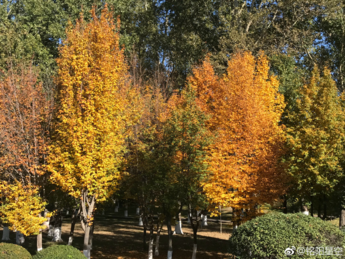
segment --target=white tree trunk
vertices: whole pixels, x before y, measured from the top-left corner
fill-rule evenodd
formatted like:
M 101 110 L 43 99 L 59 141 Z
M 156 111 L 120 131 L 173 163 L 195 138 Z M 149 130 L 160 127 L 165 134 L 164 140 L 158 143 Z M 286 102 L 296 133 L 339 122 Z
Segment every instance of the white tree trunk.
M 83 250 L 83 253 L 86 258 L 90 259 L 90 250 Z
M 63 241 L 61 238 L 61 227 L 55 227 L 54 230 L 54 235 L 52 241 L 54 242 L 58 242 Z
M 207 215 L 202 215 L 202 226 L 207 226 Z
M 69 210 L 67 210 L 66 213 L 66 215 L 69 215 Z
M 22 245 L 25 241 L 24 235 L 19 231 L 16 231 L 16 242 L 18 245 Z
M 136 215 L 139 215 L 140 214 L 140 210 L 139 206 L 136 210 Z
M 41 230 L 38 236 L 37 234 L 37 250 L 38 252 L 42 250 L 43 249 L 42 246 L 42 233 Z
M 10 241 L 9 234 L 10 232 L 8 226 L 4 226 L 3 228 L 2 241 Z
M 174 251 L 168 251 L 167 259 L 172 259 L 172 252 Z
M 153 259 L 153 238 L 152 238 L 149 243 L 148 258 L 149 259 Z
M 175 228 L 175 229 L 174 233 L 177 234 L 182 234 L 183 235 L 184 234 L 182 230 L 182 222 L 183 221 L 179 220 L 176 225 Z
M 115 208 L 114 212 L 118 212 L 119 206 L 117 206 L 119 205 L 115 206 Z
M 139 218 L 139 226 L 143 226 L 143 221 L 141 215 Z
M 197 248 L 197 244 L 194 244 L 193 246 L 193 250 L 192 259 L 196 259 Z
M 128 217 L 128 210 L 125 210 L 124 213 L 124 217 Z
M 309 215 L 309 211 L 303 211 L 303 214 L 308 215 Z
M 68 241 L 68 245 L 72 245 L 73 241 L 73 237 L 71 236 L 70 236 Z
M 238 227 L 237 224 L 237 223 L 234 222 L 233 225 L 234 223 L 233 227 L 233 231 L 236 231 Z
M 157 235 L 156 237 L 155 252 L 155 256 L 159 256 L 159 243 L 160 235 Z

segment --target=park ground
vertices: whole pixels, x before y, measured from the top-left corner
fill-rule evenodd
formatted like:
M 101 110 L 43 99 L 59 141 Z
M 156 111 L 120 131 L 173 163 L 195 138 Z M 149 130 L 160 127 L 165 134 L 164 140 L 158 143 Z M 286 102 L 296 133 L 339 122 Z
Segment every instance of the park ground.
M 135 208 L 129 209 L 129 217 L 125 219 L 122 209 L 118 213 L 110 212 L 106 212 L 104 216 L 96 214 L 93 247 L 91 254 L 91 259 L 140 259 L 147 258 L 147 249 L 143 249 L 143 227 L 138 226 L 138 216 L 135 215 Z M 220 233 L 220 226 L 218 218 L 209 218 L 207 227 L 202 227 L 198 232 L 198 248 L 197 259 L 203 259 L 210 258 L 219 259 L 228 258 L 227 245 L 231 233 L 232 225 L 227 221 L 222 223 L 222 233 Z M 193 245 L 193 231 L 185 219 L 183 222 L 183 235 L 173 235 L 173 257 L 178 259 L 191 258 Z M 67 216 L 63 218 L 62 233 L 62 240 L 65 242 L 57 243 L 51 242 L 51 237 L 47 237 L 47 230 L 43 234 L 43 248 L 53 245 L 63 244 L 67 244 L 71 223 L 71 217 Z M 160 255 L 153 258 L 162 259 L 167 257 L 168 239 L 166 226 L 161 232 L 160 245 Z M 83 231 L 79 222 L 75 229 L 73 246 L 82 251 L 83 245 Z M 33 256 L 36 252 L 36 236 L 26 237 L 24 246 Z M 11 232 L 10 235 L 11 241 L 15 242 L 15 233 Z M 147 240 L 148 242 L 149 232 L 147 232 Z M 2 228 L 0 234 L 2 236 Z
M 104 216 L 99 214 L 96 215 L 93 246 L 91 254 L 91 259 L 142 259 L 147 258 L 147 249 L 143 249 L 143 227 L 138 226 L 138 216 L 135 215 L 135 208 L 129 208 L 129 218 L 124 218 L 124 212 L 120 209 L 118 213 L 107 211 Z M 232 230 L 232 225 L 229 220 L 231 213 L 226 210 L 223 216 L 222 233 L 220 233 L 220 226 L 219 217 L 213 218 L 209 218 L 207 227 L 202 227 L 198 232 L 198 248 L 197 259 L 220 259 L 229 258 L 228 247 L 228 243 Z M 173 235 L 173 257 L 179 259 L 192 258 L 193 239 L 193 233 L 190 226 L 185 219 L 183 222 L 183 235 Z M 45 248 L 52 245 L 67 244 L 71 223 L 71 216 L 65 216 L 63 220 L 62 231 L 62 238 L 64 242 L 57 243 L 51 242 L 51 237 L 47 237 L 47 230 L 43 234 L 43 247 Z M 164 227 L 161 234 L 160 243 L 160 255 L 153 258 L 162 259 L 167 257 L 167 249 L 168 239 L 166 226 Z M 82 251 L 83 237 L 83 231 L 79 222 L 75 229 L 73 246 Z M 24 246 L 33 256 L 36 252 L 36 236 L 26 237 Z M 11 232 L 10 237 L 13 242 L 15 242 L 15 233 Z M 338 219 L 333 219 L 332 223 L 338 225 Z M 149 233 L 147 231 L 147 242 Z M 2 236 L 2 228 L 0 234 Z

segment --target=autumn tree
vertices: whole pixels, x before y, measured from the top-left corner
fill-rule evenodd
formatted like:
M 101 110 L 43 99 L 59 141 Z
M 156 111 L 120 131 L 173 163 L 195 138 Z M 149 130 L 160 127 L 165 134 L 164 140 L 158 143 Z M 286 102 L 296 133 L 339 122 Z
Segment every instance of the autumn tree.
M 180 93 L 176 92 L 167 101 L 160 89 L 154 86 L 143 89 L 141 99 L 142 115 L 139 123 L 135 125 L 129 143 L 128 165 L 128 175 L 123 177 L 123 184 L 127 194 L 136 199 L 140 206 L 144 229 L 144 241 L 145 239 L 145 229 L 149 230 L 149 249 L 148 258 L 153 258 L 153 229 L 157 230 L 156 250 L 155 255 L 159 253 L 158 246 L 163 217 L 165 218 L 169 234 L 169 245 L 168 258 L 172 257 L 172 225 L 175 215 L 177 222 L 183 205 L 191 205 L 191 209 L 195 211 L 204 208 L 205 197 L 202 193 L 201 181 L 206 175 L 207 164 L 205 163 L 206 153 L 205 147 L 210 143 L 211 137 L 206 126 L 207 117 L 198 105 L 194 90 L 190 87 Z M 194 221 L 195 244 L 193 250 L 196 254 L 196 236 L 199 222 Z M 153 217 L 158 214 L 157 222 Z
M 262 54 L 256 59 L 248 52 L 235 54 L 228 63 L 227 73 L 222 77 L 216 76 L 208 58 L 201 65 L 193 70 L 193 75 L 188 78 L 188 82 L 196 89 L 199 98 L 204 106 L 204 111 L 212 116 L 208 121 L 208 128 L 217 135 L 215 142 L 209 149 L 210 172 L 206 182 L 202 185 L 209 201 L 213 206 L 213 210 L 217 211 L 217 206 L 232 206 L 234 213 L 234 221 L 239 220 L 239 209 L 245 209 L 247 218 L 259 214 L 258 206 L 267 203 L 273 204 L 284 191 L 285 173 L 279 161 L 284 151 L 283 147 L 284 137 L 283 127 L 279 125 L 280 120 L 284 107 L 283 97 L 278 92 L 279 84 L 276 77 L 268 75 L 269 66 L 267 58 Z
M 299 97 L 296 102 L 296 109 L 288 113 L 288 118 L 290 123 L 287 129 L 287 135 L 288 155 L 286 160 L 289 166 L 288 171 L 294 180 L 294 184 L 299 196 L 300 200 L 311 201 L 316 197 L 323 199 L 326 206 L 328 196 L 343 177 L 343 171 L 341 165 L 344 154 L 344 125 L 345 119 L 340 97 L 335 82 L 332 80 L 331 73 L 328 69 L 324 69 L 322 76 L 316 66 L 309 81 L 309 82 L 300 89 L 299 93 Z M 324 210 L 324 217 L 326 212 L 326 207 Z
M 38 186 L 44 197 L 44 187 L 46 183 L 45 170 L 49 132 L 51 121 L 51 112 L 53 103 L 51 97 L 48 92 L 43 89 L 42 83 L 37 82 L 37 76 L 38 72 L 35 67 L 31 65 L 23 64 L 17 67 L 10 66 L 8 70 L 2 74 L 0 85 L 0 163 L 1 173 L 0 177 L 4 184 L 2 188 L 2 193 L 10 196 L 4 196 L 3 205 L 10 206 L 19 216 L 21 208 L 23 217 L 30 218 L 29 211 L 31 199 L 26 194 L 39 195 Z M 16 221 L 15 229 L 27 229 L 24 233 L 38 233 L 36 223 L 47 220 L 43 218 L 32 222 L 35 231 L 30 231 L 29 221 Z M 23 202 L 16 202 L 11 205 L 5 205 L 9 202 L 12 202 L 11 194 L 15 189 L 24 190 L 28 188 L 28 192 L 22 192 L 14 193 L 19 200 L 23 198 Z M 41 202 L 42 208 L 44 203 L 40 198 L 34 201 Z M 38 217 L 38 208 L 32 211 L 36 213 L 35 217 Z M 13 219 L 4 221 L 13 224 Z M 29 199 L 27 205 L 25 196 Z M 22 222 L 26 227 L 20 225 L 18 225 Z M 41 234 L 37 238 L 41 240 Z M 43 248 L 40 244 L 38 249 Z
M 157 188 L 155 183 L 159 180 L 154 169 L 156 166 L 155 161 L 154 151 L 158 144 L 157 134 L 162 126 L 162 114 L 164 113 L 166 106 L 165 98 L 161 90 L 156 85 L 150 86 L 144 86 L 139 84 L 141 95 L 138 105 L 141 110 L 141 117 L 137 124 L 133 125 L 132 133 L 127 142 L 129 152 L 127 156 L 126 163 L 128 174 L 123 177 L 122 187 L 125 191 L 125 197 L 131 197 L 138 203 L 140 210 L 140 217 L 144 228 L 143 239 L 143 245 L 146 250 L 146 231 L 149 230 L 149 244 L 148 259 L 153 257 L 153 232 L 157 224 L 157 236 L 158 244 L 162 224 L 162 220 L 155 220 L 155 215 L 162 215 L 161 208 L 158 206 L 160 201 L 161 188 Z M 158 252 L 158 246 L 156 241 L 156 251 Z
M 39 195 L 38 188 L 30 185 L 23 186 L 19 181 L 13 184 L 9 184 L 5 181 L 3 181 L 0 186 L 0 193 L 2 197 L 2 203 L 0 207 L 0 215 L 2 222 L 9 225 L 11 230 L 18 231 L 25 235 L 38 235 L 42 229 L 46 228 L 42 225 L 47 219 L 39 216 L 44 209 L 46 204 Z
M 81 223 L 85 232 L 84 239 L 84 254 L 90 259 L 89 236 L 96 202 L 104 201 L 115 188 L 120 177 L 119 167 L 123 161 L 123 153 L 125 149 L 125 143 L 126 125 L 130 124 L 132 117 L 127 111 L 127 101 L 131 91 L 126 80 L 127 68 L 122 50 L 119 45 L 119 32 L 120 20 L 115 23 L 106 5 L 99 19 L 95 13 L 95 7 L 91 10 L 92 20 L 89 24 L 85 22 L 82 14 L 75 26 L 70 25 L 66 32 L 67 37 L 60 48 L 60 57 L 57 61 L 58 65 L 58 84 L 55 132 L 53 138 L 53 143 L 50 148 L 49 164 L 48 168 L 52 172 L 51 181 L 60 186 L 73 197 L 80 199 L 82 211 Z
M 0 82 L 0 122 L 2 126 L 0 130 L 1 134 L 1 150 L 0 163 L 3 171 L 2 178 L 11 181 L 17 180 L 23 183 L 40 184 L 40 176 L 45 173 L 44 166 L 47 154 L 48 137 L 52 104 L 47 94 L 44 90 L 42 84 L 37 82 L 37 75 L 33 66 L 27 66 L 23 65 L 20 67 L 11 69 L 5 74 L 3 74 L 4 78 Z
M 213 140 L 213 133 L 210 132 L 206 125 L 209 115 L 206 115 L 202 109 L 203 105 L 196 96 L 196 91 L 191 86 L 187 86 L 181 93 L 173 95 L 169 100 L 168 105 L 170 108 L 169 115 L 164 127 L 164 143 L 166 147 L 167 155 L 172 157 L 172 163 L 170 167 L 171 175 L 171 181 L 175 186 L 177 196 L 175 198 L 177 203 L 184 205 L 188 205 L 191 216 L 191 222 L 194 236 L 193 241 L 193 258 L 196 258 L 197 248 L 197 233 L 199 226 L 200 216 L 197 211 L 205 210 L 207 206 L 206 198 L 202 186 L 203 182 L 207 179 L 207 175 L 209 167 L 207 161 L 207 149 Z M 178 220 L 178 215 L 175 219 Z

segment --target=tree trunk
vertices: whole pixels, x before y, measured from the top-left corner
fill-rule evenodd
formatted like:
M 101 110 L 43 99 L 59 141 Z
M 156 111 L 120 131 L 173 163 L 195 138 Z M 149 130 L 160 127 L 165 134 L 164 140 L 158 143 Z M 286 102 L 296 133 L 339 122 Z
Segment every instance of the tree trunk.
M 146 249 L 146 236 L 147 228 L 145 223 L 144 225 L 143 240 L 143 248 L 144 252 Z
M 117 203 L 116 201 L 118 200 L 114 199 L 113 199 L 115 207 L 115 208 L 114 212 L 118 212 L 116 211 Z
M 119 200 L 115 199 L 114 201 L 115 205 L 115 209 L 114 212 L 118 212 L 119 208 Z
M 288 196 L 284 195 L 284 201 L 283 205 L 284 209 L 283 210 L 285 211 L 283 211 L 286 215 L 288 213 L 287 206 L 287 197 Z
M 128 204 L 125 205 L 124 217 L 128 217 Z
M 94 249 L 93 248 L 93 240 L 94 226 L 94 221 L 90 228 L 90 232 L 89 243 L 90 250 Z
M 345 210 L 343 209 L 342 208 L 339 220 L 339 226 L 340 228 L 344 226 L 345 224 Z
M 233 208 L 232 212 L 233 210 L 233 221 L 232 219 L 233 223 L 233 232 L 236 231 L 237 227 L 238 229 L 237 214 L 236 209 Z
M 202 219 L 202 226 L 207 226 L 207 212 L 204 212 Z
M 167 259 L 172 259 L 173 248 L 172 243 L 172 233 L 173 235 L 171 228 L 171 216 L 169 216 L 171 215 L 167 216 L 166 221 L 167 219 L 168 236 L 168 250 Z
M 42 250 L 42 230 L 40 230 L 39 234 L 37 236 L 37 250 L 38 252 Z
M 222 224 L 221 211 L 221 205 L 219 205 L 220 215 L 220 233 L 222 233 Z
M 25 241 L 24 235 L 19 231 L 16 231 L 16 242 L 18 245 L 22 245 Z
M 183 234 L 182 227 L 181 213 L 178 213 L 177 218 L 177 222 L 176 224 L 174 233 L 177 234 Z
M 314 214 L 314 196 L 312 196 L 310 197 L 311 203 L 310 214 L 313 218 Z
M 53 237 L 54 235 L 54 229 L 53 224 L 54 218 L 53 216 L 49 218 L 48 223 L 48 237 Z
M 95 223 L 89 219 L 95 215 L 93 215 L 95 206 L 96 206 L 96 201 L 95 196 L 88 197 L 88 190 L 84 190 L 82 194 L 81 203 L 82 214 L 81 221 L 82 227 L 84 230 L 83 254 L 89 259 L 90 259 L 90 234 L 91 226 Z
M 39 229 L 39 234 L 37 236 L 37 250 L 38 252 L 42 250 L 42 229 Z M 44 227 L 44 223 L 43 222 L 42 227 Z M 41 214 L 39 214 L 39 217 L 41 217 Z
M 324 193 L 323 198 L 324 212 L 323 216 L 323 220 L 326 220 L 327 216 L 327 205 L 326 196 Z
M 192 224 L 193 234 L 193 250 L 192 259 L 196 259 L 197 247 L 197 234 L 199 223 L 198 218 L 199 214 L 197 211 L 196 214 L 197 212 L 196 217 L 196 222 L 194 223 L 193 219 L 191 220 Z
M 153 234 L 153 225 L 152 223 L 150 231 L 149 244 L 148 255 L 148 259 L 153 259 L 153 245 L 154 241 Z
M 155 251 L 155 256 L 159 256 L 159 245 L 160 235 L 163 225 L 162 223 L 161 225 L 157 227 L 157 234 L 156 238 Z
M 61 242 L 63 241 L 61 237 L 61 227 L 54 227 L 53 237 L 52 242 Z
M 10 233 L 9 229 L 7 225 L 4 225 L 3 228 L 2 241 L 10 241 L 9 234 Z
M 80 208 L 79 211 L 76 211 L 76 209 L 73 213 L 72 218 L 71 228 L 69 237 L 68 241 L 68 245 L 72 245 L 73 241 L 74 232 L 76 221 L 77 223 L 78 216 L 80 213 Z
M 84 240 L 83 247 L 83 254 L 84 254 L 86 258 L 90 259 L 90 247 L 89 243 L 90 231 L 90 227 L 87 223 L 85 226 Z
M 136 210 L 136 215 L 140 215 L 140 208 L 138 206 Z
M 143 222 L 142 217 L 140 214 L 139 221 L 139 226 L 143 226 Z
M 320 195 L 319 199 L 318 210 L 318 217 L 321 218 L 321 211 L 322 199 Z
M 61 232 L 62 220 L 61 215 L 60 213 L 56 213 L 58 214 L 54 216 L 53 225 L 53 237 L 52 241 L 55 242 L 61 242 L 63 241 L 61 237 Z

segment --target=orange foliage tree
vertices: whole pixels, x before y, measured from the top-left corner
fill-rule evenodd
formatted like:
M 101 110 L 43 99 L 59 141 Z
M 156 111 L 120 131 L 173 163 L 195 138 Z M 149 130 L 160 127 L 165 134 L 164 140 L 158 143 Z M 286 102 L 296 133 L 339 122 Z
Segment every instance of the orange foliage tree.
M 248 52 L 234 54 L 229 62 L 226 74 L 222 78 L 215 75 L 213 68 L 208 57 L 201 66 L 193 69 L 193 75 L 188 78 L 188 82 L 197 90 L 199 98 L 203 102 L 202 106 L 205 112 L 211 115 L 208 124 L 209 129 L 216 133 L 216 140 L 209 150 L 210 173 L 203 187 L 210 202 L 214 205 L 213 209 L 216 213 L 218 205 L 233 207 L 235 214 L 235 221 L 239 220 L 238 209 L 246 209 L 244 216 L 248 218 L 258 214 L 258 205 L 275 202 L 284 193 L 285 187 L 285 173 L 279 161 L 284 152 L 284 134 L 283 127 L 279 123 L 284 107 L 283 96 L 278 93 L 278 82 L 276 78 L 268 75 L 269 67 L 267 58 L 262 54 L 256 59 Z
M 39 230 L 43 228 L 42 223 L 48 219 L 38 216 L 44 209 L 45 204 L 41 198 L 39 198 L 38 187 L 42 187 L 45 183 L 44 175 L 47 152 L 47 148 L 49 137 L 49 129 L 51 118 L 52 102 L 48 95 L 48 91 L 44 91 L 42 84 L 37 82 L 37 72 L 34 67 L 23 64 L 15 68 L 10 67 L 8 71 L 3 74 L 0 83 L 0 162 L 1 173 L 0 176 L 1 181 L 0 190 L 2 197 L 1 217 L 4 224 L 8 224 L 11 229 L 15 229 L 26 235 L 39 234 Z M 42 239 L 40 234 L 37 239 Z
M 39 184 L 39 176 L 44 174 L 44 164 L 46 160 L 48 141 L 48 128 L 50 124 L 50 120 L 52 104 L 43 88 L 42 84 L 37 82 L 37 74 L 32 66 L 27 67 L 24 65 L 15 70 L 10 68 L 4 79 L 0 81 L 0 122 L 1 126 L 0 131 L 1 146 L 0 165 L 3 172 L 2 177 L 11 181 L 16 180 L 26 183 Z
M 89 259 L 90 255 L 89 237 L 96 202 L 100 202 L 109 197 L 116 186 L 120 177 L 119 168 L 123 162 L 125 147 L 126 126 L 134 119 L 136 112 L 128 113 L 126 109 L 129 103 L 128 99 L 134 95 L 127 80 L 127 67 L 123 52 L 119 45 L 119 32 L 120 20 L 116 25 L 106 5 L 99 19 L 95 13 L 95 7 L 91 12 L 93 20 L 89 23 L 84 22 L 83 16 L 77 21 L 75 26 L 69 26 L 66 32 L 67 38 L 60 48 L 60 57 L 58 61 L 58 87 L 55 132 L 50 150 L 49 163 L 48 167 L 52 174 L 51 180 L 72 196 L 81 200 L 82 216 L 81 222 L 85 232 L 84 241 L 84 253 Z

